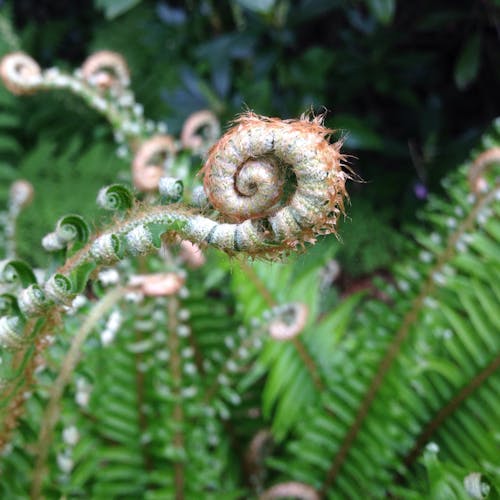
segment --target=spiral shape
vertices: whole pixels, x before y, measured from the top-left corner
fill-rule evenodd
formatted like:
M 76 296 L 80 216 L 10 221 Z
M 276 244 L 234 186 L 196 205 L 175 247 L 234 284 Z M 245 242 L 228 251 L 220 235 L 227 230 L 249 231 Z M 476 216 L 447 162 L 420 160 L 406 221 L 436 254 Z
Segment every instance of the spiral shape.
M 44 293 L 40 286 L 36 284 L 33 284 L 28 287 L 22 290 L 19 296 L 18 301 L 19 307 L 23 314 L 28 317 L 38 315 L 42 313 L 47 305 L 47 301 Z
M 41 69 L 37 62 L 29 56 L 21 52 L 15 52 L 5 55 L 0 63 L 0 76 L 8 90 L 17 95 L 28 94 L 34 93 L 42 83 L 42 74 Z
M 183 147 L 191 150 L 196 153 L 201 153 L 206 152 L 207 144 L 213 144 L 218 138 L 220 134 L 220 125 L 218 119 L 211 110 L 200 110 L 190 115 L 184 123 L 181 134 L 181 142 Z
M 305 304 L 296 302 L 298 303 L 291 303 L 275 307 L 271 312 L 272 316 L 272 319 L 269 325 L 269 330 L 270 336 L 276 340 L 288 340 L 293 338 L 300 334 L 305 328 L 308 316 L 308 309 Z
M 159 179 L 158 188 L 160 194 L 166 202 L 173 203 L 180 201 L 183 195 L 183 182 L 179 179 L 172 177 L 165 176 Z
M 141 191 L 152 191 L 157 189 L 161 177 L 165 175 L 165 167 L 158 162 L 161 156 L 173 157 L 176 153 L 176 148 L 175 143 L 172 137 L 167 135 L 158 135 L 144 142 L 139 148 L 134 158 L 132 168 L 133 182 L 136 188 Z
M 119 184 L 113 184 L 105 187 L 100 190 L 97 196 L 97 204 L 101 207 L 107 210 L 113 211 L 130 209 L 133 205 L 134 201 L 133 193 L 126 187 Z
M 72 282 L 70 278 L 60 273 L 56 273 L 49 278 L 45 285 L 44 293 L 47 298 L 57 304 L 70 304 L 75 295 Z
M 12 349 L 20 345 L 22 341 L 22 327 L 21 322 L 19 318 L 15 316 L 2 316 L 0 319 L 0 347 L 7 349 Z
M 338 215 L 343 212 L 343 200 L 346 195 L 345 182 L 348 176 L 342 169 L 341 142 L 331 144 L 328 140 L 331 131 L 322 125 L 323 117 L 310 118 L 304 115 L 298 120 L 282 120 L 264 117 L 251 113 L 246 113 L 237 120 L 234 127 L 226 133 L 211 150 L 203 170 L 205 191 L 211 204 L 221 214 L 221 218 L 229 222 L 239 222 L 250 219 L 267 219 L 271 239 L 292 247 L 303 241 L 314 241 L 315 235 L 334 233 Z
M 88 57 L 83 64 L 81 69 L 83 78 L 91 85 L 102 90 L 113 88 L 123 88 L 128 86 L 130 82 L 130 73 L 125 59 L 119 54 L 111 51 L 103 50 L 95 53 Z

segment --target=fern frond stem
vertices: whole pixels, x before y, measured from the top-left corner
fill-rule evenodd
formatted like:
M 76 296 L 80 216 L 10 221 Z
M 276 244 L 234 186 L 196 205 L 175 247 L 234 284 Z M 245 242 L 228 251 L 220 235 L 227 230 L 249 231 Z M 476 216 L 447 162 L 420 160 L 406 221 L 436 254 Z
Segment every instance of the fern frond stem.
M 146 433 L 148 426 L 148 422 L 147 417 L 144 411 L 145 393 L 145 377 L 143 371 L 139 369 L 139 367 L 143 359 L 143 355 L 138 351 L 135 355 L 135 373 L 137 401 L 138 423 L 141 434 Z M 146 469 L 148 471 L 153 469 L 152 459 L 147 450 L 147 446 L 143 445 L 141 447 L 143 461 Z M 139 342 L 143 340 L 142 332 L 136 330 L 136 340 Z
M 100 320 L 113 306 L 117 304 L 126 292 L 126 288 L 116 288 L 107 293 L 93 308 L 84 322 L 73 338 L 70 348 L 62 363 L 60 371 L 52 387 L 49 401 L 45 410 L 40 429 L 36 449 L 36 459 L 31 488 L 31 498 L 35 500 L 41 498 L 43 477 L 45 472 L 46 463 L 54 428 L 58 420 L 60 412 L 60 402 L 66 387 L 69 382 L 79 360 L 82 348 L 85 341 Z
M 416 321 L 425 304 L 425 300 L 436 288 L 436 284 L 433 278 L 434 273 L 439 272 L 448 261 L 455 255 L 458 240 L 466 232 L 474 227 L 478 213 L 496 197 L 500 188 L 500 183 L 497 183 L 490 191 L 477 199 L 469 214 L 465 219 L 449 237 L 445 249 L 438 258 L 434 266 L 430 269 L 427 278 L 418 294 L 414 300 L 411 307 L 403 318 L 400 328 L 396 333 L 393 340 L 381 361 L 356 414 L 354 421 L 350 427 L 338 452 L 335 457 L 323 483 L 322 491 L 324 495 L 334 482 L 361 427 L 384 379 L 408 334 L 412 326 Z
M 143 206 L 128 214 L 128 218 L 118 221 L 95 237 L 86 245 L 67 260 L 46 283 L 50 283 L 59 275 L 63 275 L 64 280 L 71 282 L 70 275 L 86 265 L 93 264 L 95 273 L 102 265 L 110 264 L 107 258 L 94 254 L 96 245 L 106 239 L 126 240 L 127 235 L 138 229 L 142 229 L 149 224 L 162 226 L 163 230 L 162 235 L 177 233 L 185 239 L 202 244 L 207 243 L 206 235 L 200 227 L 207 224 L 212 228 L 218 226 L 217 222 L 199 215 L 194 214 L 190 209 L 177 205 L 169 205 L 165 206 Z M 44 317 L 54 317 L 61 306 L 57 300 L 48 304 L 43 312 Z M 158 250 L 152 241 L 147 240 L 144 247 L 140 248 L 139 253 L 145 255 Z M 256 252 L 265 247 L 267 242 L 259 240 L 255 242 L 254 248 Z M 32 333 L 31 322 L 24 329 L 23 337 L 28 337 Z M 222 250 L 230 253 L 235 250 L 228 247 L 218 246 Z M 71 292 L 62 299 L 67 304 L 71 298 Z M 128 247 L 123 241 L 120 245 L 125 245 L 133 254 L 135 250 Z M 119 260 L 120 256 L 113 254 L 113 261 Z M 139 238 L 138 245 L 143 245 L 143 241 Z M 87 276 L 83 285 L 89 280 Z M 36 313 L 41 317 L 43 313 Z M 46 284 L 45 291 L 48 292 Z
M 313 359 L 300 339 L 296 337 L 289 340 L 294 346 L 302 360 L 311 377 L 316 388 L 321 391 L 325 387 L 319 373 L 319 371 Z M 277 302 L 265 284 L 260 278 L 252 267 L 245 262 L 241 262 L 241 268 L 244 273 L 254 285 L 265 301 L 269 308 L 276 307 Z
M 182 430 L 181 431 L 184 418 L 184 414 L 182 405 L 180 401 L 181 396 L 180 391 L 182 387 L 182 366 L 180 354 L 180 344 L 178 335 L 177 335 L 179 303 L 177 297 L 171 297 L 168 301 L 167 309 L 168 315 L 168 347 L 170 354 L 170 364 L 172 379 L 172 391 L 175 397 L 172 417 L 175 424 L 175 429 L 173 440 L 173 446 L 180 449 L 184 449 L 184 436 Z M 185 480 L 184 469 L 184 465 L 180 460 L 176 460 L 174 464 L 174 472 L 175 500 L 184 500 Z
M 194 353 L 194 361 L 198 371 L 202 376 L 205 374 L 204 359 L 203 353 L 194 335 L 190 335 L 188 339 L 189 345 L 193 349 Z
M 322 381 L 317 367 L 313 359 L 307 350 L 303 342 L 299 338 L 295 337 L 289 341 L 291 341 L 305 365 L 311 376 L 314 384 L 317 390 L 321 392 L 324 388 L 324 385 Z
M 40 355 L 43 351 L 46 344 L 46 339 L 53 330 L 55 322 L 52 315 L 48 317 L 34 341 L 34 345 L 27 345 L 15 354 L 13 365 L 14 372 L 19 372 L 3 391 L 2 398 L 2 406 L 4 405 L 2 425 L 0 432 L 0 452 L 10 440 L 12 433 L 16 427 L 17 423 L 23 412 L 23 408 L 26 400 L 25 394 L 29 394 L 30 389 L 33 384 L 33 374 L 40 360 Z M 35 321 L 30 319 L 26 326 L 26 330 L 31 332 L 36 328 Z
M 261 295 L 269 308 L 275 307 L 277 305 L 277 301 L 260 278 L 252 267 L 247 263 L 247 262 L 243 261 L 240 263 L 240 267 L 249 280 L 250 280 L 257 290 Z
M 409 468 L 415 460 L 420 455 L 423 448 L 436 430 L 443 422 L 446 418 L 452 414 L 463 402 L 467 398 L 483 383 L 500 368 L 500 354 L 495 359 L 480 372 L 451 399 L 434 417 L 426 426 L 417 438 L 414 446 L 406 456 L 404 460 L 405 467 Z
M 9 402 L 4 411 L 4 417 L 2 423 L 2 428 L 0 434 L 0 449 L 1 451 L 10 440 L 13 432 L 17 425 L 18 420 L 22 414 L 25 401 L 24 395 L 32 384 L 35 365 L 33 361 L 36 355 L 32 355 L 31 359 L 27 364 L 22 373 L 22 379 L 19 384 L 17 377 L 9 389 L 5 391 L 4 396 Z M 21 357 L 28 356 L 27 349 L 20 353 Z

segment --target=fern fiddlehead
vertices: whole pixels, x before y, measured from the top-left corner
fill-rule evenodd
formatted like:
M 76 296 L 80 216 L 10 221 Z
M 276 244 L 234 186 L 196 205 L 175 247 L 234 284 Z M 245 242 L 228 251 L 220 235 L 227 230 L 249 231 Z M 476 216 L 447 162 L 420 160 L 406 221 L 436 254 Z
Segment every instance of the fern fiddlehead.
M 218 119 L 211 110 L 201 110 L 190 115 L 186 120 L 183 126 L 181 134 L 181 142 L 184 148 L 190 149 L 195 153 L 202 154 L 206 152 L 207 145 L 213 144 L 220 135 L 220 125 Z
M 271 256 L 292 250 L 304 242 L 314 242 L 315 235 L 334 233 L 338 215 L 343 211 L 344 186 L 347 176 L 341 167 L 341 156 L 338 143 L 332 145 L 325 139 L 330 130 L 323 127 L 319 118 L 311 120 L 304 117 L 299 120 L 286 121 L 246 115 L 213 147 L 203 170 L 208 197 L 222 216 L 212 219 L 200 214 L 181 204 L 137 207 L 122 221 L 102 233 L 76 253 L 47 281 L 44 291 L 48 299 L 47 303 L 67 303 L 77 291 L 71 277 L 86 267 L 105 264 L 121 259 L 125 255 L 143 255 L 154 252 L 159 246 L 164 235 L 174 232 L 182 238 L 197 244 L 210 245 L 231 254 L 241 252 L 255 256 Z M 296 178 L 295 190 L 286 198 L 280 188 L 286 184 L 287 167 L 291 168 Z M 24 310 L 26 314 L 39 310 L 40 299 L 34 309 L 24 300 Z M 23 294 L 27 300 L 31 295 Z
M 164 175 L 164 169 L 162 165 L 150 164 L 155 158 L 161 155 L 165 155 L 171 158 L 176 152 L 176 148 L 175 143 L 172 137 L 167 135 L 157 135 L 143 142 L 137 151 L 132 164 L 132 171 L 134 186 L 141 191 L 152 191 L 157 189 L 160 179 Z
M 83 78 L 93 85 L 105 90 L 113 87 L 118 89 L 127 87 L 130 83 L 130 76 L 128 67 L 126 62 L 121 55 L 110 51 L 104 50 L 95 53 L 88 57 L 82 66 L 81 71 Z
M 212 148 L 203 170 L 205 191 L 212 205 L 230 221 L 261 219 L 265 215 L 275 238 L 285 241 L 292 247 L 299 243 L 298 235 L 302 241 L 313 239 L 315 235 L 333 233 L 338 215 L 342 212 L 346 175 L 341 168 L 340 143 L 330 144 L 325 138 L 331 131 L 323 127 L 321 115 L 311 120 L 304 116 L 299 120 L 281 120 L 257 116 L 249 112 L 238 119 L 235 126 Z M 245 245 L 245 240 L 254 233 L 250 223 L 229 235 L 236 247 Z M 293 193 L 286 197 L 287 189 L 295 188 Z M 291 168 L 293 179 L 287 166 Z

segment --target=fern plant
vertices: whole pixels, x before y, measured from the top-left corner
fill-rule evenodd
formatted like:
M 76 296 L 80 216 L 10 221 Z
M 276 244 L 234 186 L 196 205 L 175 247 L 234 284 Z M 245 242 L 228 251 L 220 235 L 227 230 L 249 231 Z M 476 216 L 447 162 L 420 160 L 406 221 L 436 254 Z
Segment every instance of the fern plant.
M 127 65 L 120 55 L 103 50 L 87 60 L 73 75 L 54 69 L 42 71 L 35 61 L 18 51 L 2 59 L 0 73 L 8 89 L 18 94 L 65 89 L 75 94 L 110 121 L 121 158 L 131 163 L 132 170 L 94 195 L 103 211 L 92 229 L 77 213 L 61 217 L 41 242 L 51 258 L 43 270 L 33 269 L 13 255 L 24 246 L 14 244 L 1 269 L 2 291 L 0 327 L 2 392 L 0 400 L 2 460 L 0 490 L 4 498 L 287 498 L 481 498 L 498 494 L 500 479 L 498 464 L 498 384 L 500 307 L 498 198 L 499 124 L 485 140 L 486 152 L 445 181 L 449 200 L 431 199 L 420 225 L 409 232 L 408 257 L 393 266 L 392 281 L 379 283 L 376 297 L 359 292 L 342 299 L 333 309 L 322 304 L 329 283 L 323 279 L 336 248 L 329 239 L 344 209 L 346 173 L 339 143 L 330 143 L 320 117 L 283 121 L 246 113 L 209 149 L 220 130 L 212 113 L 197 115 L 187 122 L 180 140 L 167 135 L 163 125 L 146 120 L 130 89 Z M 11 228 L 31 196 L 17 197 L 11 190 Z M 204 159 L 202 187 L 195 174 L 201 155 Z M 62 169 L 72 154 L 59 156 Z M 15 242 L 12 229 L 5 240 Z

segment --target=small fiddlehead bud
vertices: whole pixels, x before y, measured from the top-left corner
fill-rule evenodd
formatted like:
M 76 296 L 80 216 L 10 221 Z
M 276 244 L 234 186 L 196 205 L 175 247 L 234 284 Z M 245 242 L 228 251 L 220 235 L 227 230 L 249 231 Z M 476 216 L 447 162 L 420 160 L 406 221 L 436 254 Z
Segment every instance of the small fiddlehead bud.
M 161 177 L 159 181 L 158 187 L 160 195 L 164 198 L 165 202 L 170 203 L 174 203 L 180 201 L 183 195 L 183 182 L 177 178 L 169 177 Z
M 144 255 L 152 251 L 155 247 L 153 241 L 153 236 L 150 230 L 144 225 L 138 226 L 128 233 L 127 233 L 125 237 L 127 249 L 131 255 L 137 256 L 140 255 Z
M 90 254 L 99 264 L 111 264 L 117 261 L 121 258 L 122 251 L 122 247 L 120 239 L 118 236 L 112 233 L 106 233 L 95 239 L 90 248 Z
M 56 274 L 51 276 L 45 285 L 45 293 L 47 298 L 54 302 L 58 304 L 63 304 L 67 305 L 71 303 L 75 295 L 72 283 L 70 279 L 62 274 Z
M 26 287 L 33 283 L 36 283 L 36 278 L 34 272 L 28 264 L 19 260 L 5 260 L 0 262 L 0 284 L 2 283 L 15 286 L 15 287 L 20 286 Z
M 75 241 L 85 244 L 88 241 L 90 232 L 88 225 L 80 215 L 68 215 L 60 218 L 56 225 L 55 232 L 60 241 L 65 244 Z
M 89 238 L 90 230 L 87 224 L 81 216 L 72 214 L 63 217 L 58 220 L 55 230 L 42 238 L 42 245 L 46 251 L 57 251 L 62 249 L 72 242 L 77 242 L 83 245 L 87 242 Z
M 179 274 L 170 272 L 171 273 L 162 273 L 146 275 L 137 275 L 130 278 L 129 286 L 134 287 L 139 287 L 141 292 L 146 296 L 153 296 L 157 297 L 162 296 L 169 296 L 178 293 L 184 284 L 185 279 Z
M 220 135 L 220 125 L 218 120 L 214 113 L 209 110 L 201 110 L 190 115 L 185 122 L 181 134 L 181 143 L 184 148 L 189 149 L 198 154 L 203 153 L 208 149 L 207 145 L 211 145 L 217 140 Z
M 22 342 L 22 322 L 18 317 L 14 316 L 2 316 L 0 319 L 0 347 L 10 349 L 18 347 Z
M 134 158 L 132 167 L 133 181 L 136 188 L 141 191 L 152 191 L 157 189 L 160 178 L 165 175 L 166 171 L 164 166 L 165 158 L 172 157 L 176 152 L 176 147 L 173 138 L 167 135 L 158 135 L 144 142 L 139 148 Z
M 18 52 L 5 55 L 0 64 L 0 75 L 6 87 L 13 93 L 18 95 L 25 94 L 30 94 L 36 91 L 42 82 L 41 69 L 34 59 L 26 54 Z
M 34 190 L 32 184 L 25 180 L 19 180 L 14 182 L 11 186 L 10 191 L 10 204 L 15 206 L 21 208 L 25 207 L 30 204 L 33 199 L 34 194 Z
M 119 184 L 115 184 L 102 188 L 99 192 L 97 198 L 97 204 L 101 207 L 107 210 L 113 211 L 130 209 L 133 205 L 134 201 L 134 197 L 128 188 Z
M 22 313 L 27 317 L 39 315 L 43 312 L 47 305 L 47 300 L 44 293 L 39 285 L 33 284 L 20 292 L 18 300 L 19 307 Z
M 482 500 L 488 497 L 491 487 L 487 482 L 483 480 L 481 473 L 477 472 L 472 472 L 466 476 L 463 481 L 464 486 L 470 498 L 477 500 Z
M 191 269 L 196 269 L 204 265 L 206 261 L 206 259 L 202 251 L 199 246 L 187 240 L 183 240 L 180 244 L 180 257 Z
M 120 54 L 113 52 L 104 50 L 95 53 L 88 57 L 83 64 L 81 70 L 83 78 L 91 85 L 103 90 L 114 88 L 120 89 L 126 87 L 130 84 L 130 73 L 126 62 Z
M 279 340 L 288 340 L 300 334 L 303 330 L 306 324 L 308 315 L 308 309 L 306 305 L 301 303 L 290 303 L 273 308 L 271 312 L 272 319 L 269 325 L 269 332 L 272 338 Z
M 197 186 L 192 190 L 191 199 L 191 203 L 195 206 L 200 208 L 204 208 L 208 207 L 209 202 L 203 186 Z

